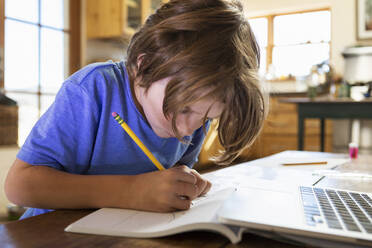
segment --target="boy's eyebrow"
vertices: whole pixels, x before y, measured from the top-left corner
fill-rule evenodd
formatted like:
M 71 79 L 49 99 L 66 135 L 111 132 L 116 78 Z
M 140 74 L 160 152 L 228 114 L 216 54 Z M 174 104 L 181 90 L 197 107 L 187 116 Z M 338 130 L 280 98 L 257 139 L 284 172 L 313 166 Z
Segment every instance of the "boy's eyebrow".
M 193 112 L 201 115 L 203 113 L 197 112 L 199 111 L 196 111 L 190 107 L 188 108 Z

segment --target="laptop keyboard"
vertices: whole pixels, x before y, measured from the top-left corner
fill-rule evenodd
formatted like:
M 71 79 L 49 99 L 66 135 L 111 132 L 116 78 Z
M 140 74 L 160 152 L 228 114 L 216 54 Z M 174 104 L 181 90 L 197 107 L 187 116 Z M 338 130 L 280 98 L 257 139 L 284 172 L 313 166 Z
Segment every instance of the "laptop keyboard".
M 337 190 L 312 187 L 300 186 L 300 190 L 306 223 L 307 225 L 314 226 L 325 222 L 328 227 L 332 229 L 345 230 L 357 232 L 361 232 L 372 233 L 372 199 L 367 194 L 350 192 L 343 190 Z

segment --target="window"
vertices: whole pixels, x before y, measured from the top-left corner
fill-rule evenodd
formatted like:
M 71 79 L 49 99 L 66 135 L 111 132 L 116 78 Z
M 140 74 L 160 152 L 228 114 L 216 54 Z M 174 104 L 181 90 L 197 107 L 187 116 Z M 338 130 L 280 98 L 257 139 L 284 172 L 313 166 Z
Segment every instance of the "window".
M 260 74 L 264 74 L 266 70 L 267 58 L 266 60 L 267 55 L 266 50 L 267 52 L 268 38 L 268 19 L 266 18 L 254 18 L 256 19 L 251 19 L 249 22 L 251 26 L 258 43 L 260 48 L 260 53 L 261 57 L 260 64 Z
M 4 31 L 5 35 L 4 54 L 4 86 L 7 96 L 17 101 L 19 108 L 19 145 L 22 145 L 28 134 L 35 123 L 51 104 L 57 92 L 64 80 L 69 74 L 70 69 L 69 62 L 69 53 L 70 35 L 71 31 L 69 28 L 69 0 L 5 0 L 5 8 Z
M 273 73 L 275 78 L 286 78 L 290 76 L 300 77 L 309 74 L 312 65 L 320 63 L 330 59 L 331 27 L 331 15 L 329 10 L 317 10 L 297 13 L 274 15 L 250 19 L 250 23 L 260 46 L 262 51 L 262 61 L 261 66 L 266 68 L 260 70 L 261 72 L 269 70 Z

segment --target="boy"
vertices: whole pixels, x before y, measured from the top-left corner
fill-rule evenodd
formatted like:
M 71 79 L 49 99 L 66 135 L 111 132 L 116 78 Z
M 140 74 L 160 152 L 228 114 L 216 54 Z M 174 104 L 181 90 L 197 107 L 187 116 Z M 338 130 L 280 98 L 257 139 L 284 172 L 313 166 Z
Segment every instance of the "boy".
M 128 48 L 127 61 L 119 63 L 109 62 L 89 65 L 67 79 L 57 95 L 55 101 L 34 127 L 19 153 L 6 179 L 5 190 L 9 199 L 16 204 L 30 207 L 22 218 L 61 208 L 95 208 L 108 207 L 127 208 L 162 212 L 188 209 L 193 199 L 209 191 L 211 184 L 191 168 L 196 161 L 211 119 L 219 119 L 218 131 L 220 142 L 226 151 L 216 160 L 223 165 L 229 163 L 248 145 L 252 143 L 260 131 L 265 113 L 265 106 L 256 75 L 259 62 L 259 50 L 253 34 L 238 2 L 233 0 L 172 0 L 148 18 L 145 24 L 133 37 Z M 159 171 L 110 115 L 116 111 L 167 170 Z

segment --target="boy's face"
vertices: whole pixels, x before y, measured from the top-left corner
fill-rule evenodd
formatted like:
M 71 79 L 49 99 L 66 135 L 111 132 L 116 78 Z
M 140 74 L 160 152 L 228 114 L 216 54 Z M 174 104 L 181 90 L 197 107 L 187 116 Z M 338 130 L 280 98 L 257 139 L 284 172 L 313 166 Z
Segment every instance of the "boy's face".
M 164 115 L 162 108 L 165 94 L 165 90 L 170 78 L 167 78 L 154 82 L 145 94 L 144 88 L 139 87 L 136 92 L 137 98 L 142 108 L 146 118 L 153 130 L 158 136 L 163 138 L 176 137 L 176 136 L 172 129 L 172 115 L 168 120 Z M 189 106 L 178 115 L 176 121 L 177 128 L 182 137 L 191 135 L 192 133 L 203 125 L 203 118 L 210 107 L 210 109 L 207 117 L 212 119 L 221 116 L 224 105 L 212 99 L 207 99 L 205 100 L 201 100 Z

